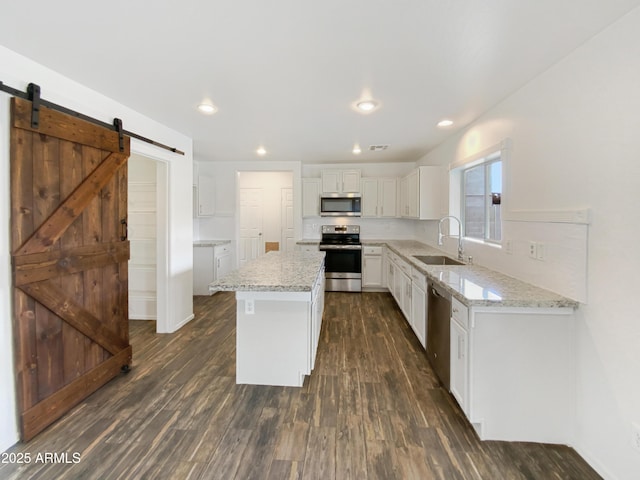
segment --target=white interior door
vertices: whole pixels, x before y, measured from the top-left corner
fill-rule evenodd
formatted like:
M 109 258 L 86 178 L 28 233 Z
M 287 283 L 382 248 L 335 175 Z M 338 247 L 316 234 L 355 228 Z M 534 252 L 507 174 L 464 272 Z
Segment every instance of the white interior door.
M 129 158 L 128 169 L 128 238 L 130 242 L 129 278 L 128 286 L 129 292 L 129 318 L 141 320 L 157 320 L 157 254 L 156 250 L 157 240 L 157 167 L 156 161 L 146 158 L 133 155 Z
M 281 250 L 285 252 L 290 252 L 294 251 L 294 224 L 293 201 L 293 190 L 290 188 L 282 188 L 281 191 Z
M 260 188 L 240 188 L 240 250 L 239 260 L 241 265 L 256 258 L 264 253 L 264 241 L 262 233 L 263 227 L 263 190 Z

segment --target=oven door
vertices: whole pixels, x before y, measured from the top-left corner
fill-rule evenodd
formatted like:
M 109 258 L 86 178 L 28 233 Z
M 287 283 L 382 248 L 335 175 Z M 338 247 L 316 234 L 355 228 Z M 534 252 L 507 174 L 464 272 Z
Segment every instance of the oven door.
M 360 245 L 355 246 L 335 245 L 321 245 L 319 249 L 326 252 L 325 265 L 325 272 L 330 273 L 351 273 L 361 275 L 362 267 L 362 250 Z
M 320 244 L 320 250 L 326 252 L 325 265 L 326 291 L 338 291 L 361 292 L 362 264 L 362 252 L 361 245 L 324 245 Z

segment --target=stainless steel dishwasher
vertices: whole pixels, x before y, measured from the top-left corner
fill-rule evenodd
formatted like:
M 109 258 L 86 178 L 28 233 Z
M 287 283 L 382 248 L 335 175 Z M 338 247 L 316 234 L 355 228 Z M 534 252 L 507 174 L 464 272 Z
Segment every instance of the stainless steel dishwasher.
M 429 283 L 427 296 L 428 306 L 427 346 L 426 351 L 429 361 L 435 372 L 444 386 L 449 390 L 450 384 L 450 327 L 451 305 L 451 295 L 438 286 L 433 283 Z

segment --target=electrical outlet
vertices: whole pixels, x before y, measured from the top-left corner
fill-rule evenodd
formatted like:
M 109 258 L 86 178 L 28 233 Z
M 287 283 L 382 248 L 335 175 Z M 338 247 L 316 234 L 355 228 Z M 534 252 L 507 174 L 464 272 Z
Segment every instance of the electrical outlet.
M 529 257 L 535 259 L 537 259 L 537 246 L 536 242 L 530 241 L 529 244 Z
M 639 453 L 640 453 L 640 425 L 636 423 L 632 423 L 632 445 L 635 450 Z
M 504 245 L 504 252 L 508 254 L 512 254 L 513 253 L 512 246 L 512 241 L 510 240 L 505 240 Z
M 542 261 L 544 261 L 545 257 L 545 245 L 542 243 L 537 242 L 539 243 L 536 243 L 536 259 Z
M 256 314 L 255 313 L 255 301 L 253 300 L 245 300 L 245 314 L 250 315 Z

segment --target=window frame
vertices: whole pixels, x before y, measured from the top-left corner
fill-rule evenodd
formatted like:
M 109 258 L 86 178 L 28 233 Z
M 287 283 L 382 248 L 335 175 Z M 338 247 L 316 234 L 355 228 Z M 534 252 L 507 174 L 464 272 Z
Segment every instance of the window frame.
M 502 197 L 504 184 L 503 177 L 503 162 L 501 152 L 497 151 L 478 160 L 465 165 L 460 168 L 460 220 L 462 225 L 466 225 L 466 172 L 482 166 L 484 178 L 484 190 L 483 194 L 484 202 L 484 215 L 483 238 L 467 236 L 466 228 L 464 228 L 464 239 L 470 241 L 481 242 L 494 245 L 501 245 L 503 240 L 502 229 L 503 216 L 502 211 L 502 198 L 501 201 L 500 230 L 501 234 L 500 239 L 493 239 L 489 237 L 490 225 L 490 220 L 491 196 L 489 191 L 491 186 L 490 178 L 491 174 L 490 170 L 492 165 L 499 162 L 501 165 L 501 197 Z
M 462 191 L 463 177 L 462 172 L 466 169 L 479 165 L 488 161 L 494 161 L 499 159 L 502 163 L 501 225 L 501 238 L 500 242 L 471 237 L 462 237 L 467 241 L 496 248 L 502 248 L 506 241 L 505 222 L 510 215 L 510 202 L 509 185 L 507 181 L 510 168 L 510 158 L 513 147 L 511 138 L 505 137 L 502 141 L 482 150 L 477 150 L 449 164 L 449 215 L 455 216 L 461 220 L 461 225 L 465 225 L 462 221 L 464 205 Z M 449 234 L 454 236 L 459 234 L 457 222 L 449 222 Z

